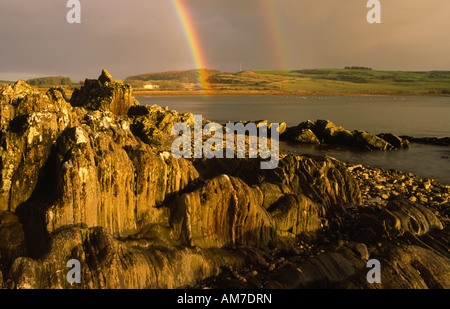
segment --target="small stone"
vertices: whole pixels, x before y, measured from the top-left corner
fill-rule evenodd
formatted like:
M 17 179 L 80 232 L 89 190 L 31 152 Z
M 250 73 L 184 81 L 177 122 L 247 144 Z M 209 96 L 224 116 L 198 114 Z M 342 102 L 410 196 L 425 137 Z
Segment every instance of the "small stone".
M 370 259 L 369 258 L 369 253 L 366 245 L 362 243 L 357 243 L 355 247 L 356 251 L 360 254 L 361 259 L 366 260 Z
M 258 274 L 259 273 L 255 270 L 254 270 L 251 272 L 252 276 L 257 276 Z
M 429 200 L 425 197 L 424 196 L 420 196 L 419 198 L 420 202 L 425 203 L 429 202 L 427 201 Z
M 425 190 L 429 190 L 431 187 L 431 182 L 429 181 L 427 181 L 423 183 L 423 186 Z
M 412 202 L 416 202 L 417 200 L 418 199 L 414 196 L 412 196 L 408 199 Z

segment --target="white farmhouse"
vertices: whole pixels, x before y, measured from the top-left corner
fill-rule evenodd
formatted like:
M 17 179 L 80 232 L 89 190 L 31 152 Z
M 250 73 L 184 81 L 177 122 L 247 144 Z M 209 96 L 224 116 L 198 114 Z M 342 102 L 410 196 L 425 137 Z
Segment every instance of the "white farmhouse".
M 144 89 L 146 89 L 153 90 L 161 88 L 158 86 L 160 85 L 146 84 L 148 85 L 144 85 Z

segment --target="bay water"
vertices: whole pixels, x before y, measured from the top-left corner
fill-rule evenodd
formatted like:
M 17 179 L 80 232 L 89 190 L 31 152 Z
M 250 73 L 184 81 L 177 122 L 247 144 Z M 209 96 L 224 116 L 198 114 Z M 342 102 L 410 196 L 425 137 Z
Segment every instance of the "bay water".
M 277 123 L 286 122 L 288 126 L 294 126 L 306 120 L 315 121 L 319 119 L 326 119 L 348 130 L 364 130 L 373 134 L 388 133 L 418 137 L 450 137 L 450 97 L 405 97 L 383 96 L 255 96 L 193 96 L 177 97 L 136 97 L 142 105 L 157 105 L 181 112 L 190 112 L 196 115 L 201 115 L 205 118 L 218 123 L 235 122 L 243 120 L 267 120 L 271 123 Z M 412 173 L 422 177 L 432 178 L 443 184 L 450 184 L 450 147 L 415 144 L 411 144 L 409 149 L 382 152 L 378 151 L 360 151 L 344 147 L 307 145 L 303 145 L 281 142 L 281 147 L 301 154 L 328 155 L 345 162 L 360 164 L 387 169 L 394 169 Z

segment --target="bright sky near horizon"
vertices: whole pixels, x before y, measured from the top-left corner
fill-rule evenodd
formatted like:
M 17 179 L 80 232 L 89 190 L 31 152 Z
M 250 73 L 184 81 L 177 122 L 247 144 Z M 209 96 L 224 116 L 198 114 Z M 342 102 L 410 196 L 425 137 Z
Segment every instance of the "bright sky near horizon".
M 81 24 L 68 24 L 66 18 L 68 10 L 66 0 L 0 0 L 0 80 L 27 79 L 33 77 L 62 75 L 71 77 L 75 81 L 85 78 L 96 78 L 104 67 L 116 78 L 122 79 L 130 75 L 171 70 L 181 70 L 202 67 L 234 72 L 239 70 L 264 69 L 341 68 L 347 66 L 364 66 L 382 70 L 450 70 L 450 0 L 381 0 L 382 24 L 369 24 L 366 19 L 368 10 L 366 0 L 116 0 L 81 0 Z

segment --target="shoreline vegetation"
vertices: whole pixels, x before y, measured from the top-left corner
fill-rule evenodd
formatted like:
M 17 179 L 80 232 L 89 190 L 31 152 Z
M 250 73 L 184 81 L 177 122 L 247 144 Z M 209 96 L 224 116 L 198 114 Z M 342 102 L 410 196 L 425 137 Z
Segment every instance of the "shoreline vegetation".
M 384 91 L 374 92 L 362 92 L 340 91 L 288 91 L 266 90 L 191 90 L 179 91 L 175 90 L 169 91 L 141 90 L 134 90 L 132 94 L 136 97 L 174 97 L 197 96 L 273 96 L 350 96 L 429 96 L 450 97 L 450 94 L 442 94 L 418 92 L 388 92 Z
M 139 90 L 133 89 L 132 93 L 134 97 L 138 98 L 141 97 L 191 97 L 214 96 L 297 96 L 301 97 L 316 96 L 385 96 L 426 97 L 450 97 L 450 94 L 427 93 L 423 92 L 416 92 L 412 91 L 408 92 L 390 92 L 386 91 L 368 92 L 336 91 L 290 91 L 268 90 L 217 90 L 213 89 L 203 90 Z M 73 88 L 61 86 L 67 96 L 71 96 L 73 92 Z M 46 92 L 52 87 L 37 87 L 33 86 L 33 88 L 41 92 Z
M 0 88 L 1 120 L 0 237 L 0 288 L 49 289 L 113 289 L 240 288 L 265 289 L 332 288 L 353 289 L 450 289 L 450 186 L 400 171 L 379 169 L 345 163 L 328 156 L 300 155 L 294 152 L 280 151 L 280 162 L 275 170 L 260 170 L 260 159 L 176 158 L 169 152 L 174 138 L 170 132 L 174 123 L 194 124 L 194 115 L 158 106 L 141 105 L 132 95 L 131 87 L 116 80 L 104 69 L 98 79 L 89 79 L 68 98 L 56 87 L 42 94 L 21 80 Z M 352 133 L 327 121 L 306 122 L 287 131 L 290 139 L 302 141 L 312 138 L 337 143 L 362 142 L 387 150 L 398 141 L 399 148 L 406 145 L 399 137 L 382 135 L 389 143 L 359 131 Z M 66 280 L 67 260 L 79 259 L 82 272 L 81 283 L 73 285 Z M 375 259 L 381 264 L 380 283 L 369 283 L 367 262 Z

